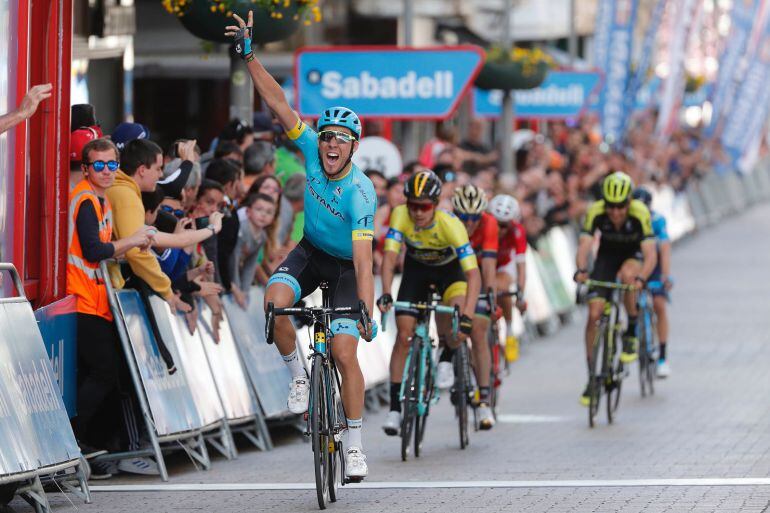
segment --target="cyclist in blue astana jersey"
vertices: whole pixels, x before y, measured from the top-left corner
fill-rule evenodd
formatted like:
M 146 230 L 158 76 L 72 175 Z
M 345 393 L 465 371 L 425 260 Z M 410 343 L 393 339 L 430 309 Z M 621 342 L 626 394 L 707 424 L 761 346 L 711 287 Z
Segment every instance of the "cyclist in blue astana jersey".
M 332 293 L 332 306 L 357 306 L 360 298 L 372 312 L 374 290 L 373 263 L 374 214 L 376 209 L 376 195 L 371 181 L 350 160 L 357 149 L 361 133 L 361 122 L 355 113 L 344 107 L 331 107 L 323 111 L 318 122 L 318 133 L 304 123 L 286 101 L 282 88 L 255 57 L 251 49 L 252 12 L 246 22 L 234 14 L 238 26 L 227 26 L 225 35 L 234 37 L 236 50 L 244 59 L 258 93 L 275 115 L 291 139 L 302 149 L 306 163 L 305 216 L 304 237 L 280 265 L 268 282 L 264 303 L 272 302 L 277 308 L 289 307 L 315 290 L 322 281 L 327 282 Z M 332 353 L 342 376 L 342 398 L 348 425 L 347 436 L 346 473 L 349 477 L 365 477 L 368 472 L 361 439 L 364 398 L 364 380 L 357 358 L 358 335 L 370 340 L 376 336 L 377 327 L 373 320 L 366 328 L 355 321 L 355 316 L 333 316 L 331 328 L 333 335 Z M 280 316 L 275 319 L 275 342 L 293 377 L 289 389 L 288 408 L 292 413 L 301 414 L 308 410 L 309 382 L 303 363 L 297 353 L 295 329 L 288 317 Z
M 658 263 L 649 280 L 663 283 L 664 289 L 652 289 L 654 311 L 656 315 L 659 344 L 659 352 L 657 366 L 657 376 L 664 379 L 670 375 L 670 369 L 667 359 L 667 346 L 669 330 L 669 322 L 667 308 L 668 294 L 673 285 L 673 281 L 670 275 L 671 249 L 671 242 L 667 230 L 666 218 L 651 209 L 652 197 L 651 192 L 642 186 L 634 191 L 633 197 L 642 201 L 649 207 L 652 217 L 652 227 L 656 238 L 658 251 Z

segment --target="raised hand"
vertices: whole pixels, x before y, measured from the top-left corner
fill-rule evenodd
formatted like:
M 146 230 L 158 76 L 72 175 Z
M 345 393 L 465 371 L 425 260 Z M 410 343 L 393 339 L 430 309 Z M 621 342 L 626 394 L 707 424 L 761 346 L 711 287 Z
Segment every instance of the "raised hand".
M 226 29 L 225 36 L 234 38 L 235 48 L 236 52 L 245 60 L 248 56 L 252 54 L 251 42 L 253 23 L 253 15 L 252 11 L 249 11 L 248 18 L 248 22 L 244 22 L 244 20 L 236 14 L 232 15 L 238 24 L 237 26 L 233 25 L 227 26 Z

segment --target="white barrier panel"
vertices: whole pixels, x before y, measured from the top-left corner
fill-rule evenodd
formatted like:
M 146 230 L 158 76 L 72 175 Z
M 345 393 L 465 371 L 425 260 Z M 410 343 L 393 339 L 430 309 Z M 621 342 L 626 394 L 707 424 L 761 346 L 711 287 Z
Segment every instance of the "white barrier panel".
M 267 344 L 265 340 L 265 319 L 263 307 L 263 291 L 253 286 L 248 293 L 248 304 L 246 310 L 241 309 L 228 294 L 222 298 L 238 349 L 247 372 L 266 418 L 277 418 L 289 415 L 286 398 L 291 375 L 275 346 Z
M 693 230 L 695 227 L 695 220 L 691 212 L 687 197 L 683 194 L 677 194 L 671 186 L 663 186 L 658 188 L 648 187 L 652 194 L 652 209 L 661 215 L 666 219 L 668 232 L 669 236 L 672 241 L 677 240 Z
M 205 303 L 199 302 L 200 313 L 198 334 L 205 351 L 224 409 L 227 419 L 232 420 L 253 417 L 259 410 L 247 379 L 237 349 L 226 313 L 220 324 L 219 334 L 220 342 L 215 343 L 211 329 L 212 311 Z
M 539 274 L 534 251 L 528 245 L 526 253 L 526 260 L 527 284 L 525 292 L 525 298 L 528 304 L 528 312 L 532 321 L 538 324 L 548 321 L 553 318 L 554 313 L 549 301 L 543 282 Z
M 573 239 L 568 238 L 573 234 L 568 235 L 564 228 L 557 226 L 549 230 L 546 236 L 551 246 L 551 255 L 558 271 L 562 284 L 570 297 L 574 298 L 578 287 L 573 278 L 577 269 L 577 265 L 575 265 L 575 257 L 577 250 Z
M 157 434 L 161 436 L 201 429 L 204 424 L 199 414 L 186 378 L 182 372 L 178 371 L 173 375 L 169 375 L 165 364 L 161 358 L 156 341 L 152 332 L 144 305 L 137 290 L 122 290 L 117 292 L 116 296 L 131 344 L 144 390 L 145 390 Z
M 169 305 L 163 299 L 153 295 L 150 300 L 160 333 L 173 357 L 179 372 L 184 374 L 198 412 L 204 425 L 209 425 L 223 419 L 225 415 L 206 356 L 197 334 L 191 334 L 183 316 L 173 314 Z

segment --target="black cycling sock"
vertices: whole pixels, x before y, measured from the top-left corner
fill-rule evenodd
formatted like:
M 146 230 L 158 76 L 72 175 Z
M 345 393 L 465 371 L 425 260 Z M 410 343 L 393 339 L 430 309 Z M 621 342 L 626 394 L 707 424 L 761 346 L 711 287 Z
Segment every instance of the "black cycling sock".
M 489 403 L 490 393 L 491 390 L 490 387 L 479 387 L 479 402 L 482 403 Z
M 628 319 L 628 326 L 625 334 L 628 336 L 636 336 L 636 332 L 638 316 L 629 316 Z
M 440 356 L 439 361 L 440 362 L 450 362 L 451 364 L 456 349 L 452 349 L 447 346 L 445 346 Z
M 401 412 L 400 393 L 401 383 L 390 382 L 390 411 L 394 411 Z
M 660 342 L 659 351 L 659 360 L 665 360 L 666 358 L 666 342 L 662 341 Z

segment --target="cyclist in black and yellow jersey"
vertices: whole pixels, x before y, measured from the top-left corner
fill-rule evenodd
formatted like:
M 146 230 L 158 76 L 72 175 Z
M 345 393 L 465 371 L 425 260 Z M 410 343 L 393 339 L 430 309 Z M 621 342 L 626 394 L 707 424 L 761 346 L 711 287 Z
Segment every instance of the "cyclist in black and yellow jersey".
M 477 261 L 463 223 L 452 214 L 437 208 L 442 186 L 441 180 L 431 171 L 420 171 L 410 176 L 404 187 L 407 204 L 395 208 L 391 214 L 382 267 L 382 296 L 376 301 L 382 313 L 388 311 L 394 302 L 391 292 L 395 266 L 403 243 L 407 247 L 398 301 L 415 302 L 425 301 L 430 286 L 434 285 L 446 304 L 459 306 L 461 311 L 459 340 L 450 340 L 451 326 L 448 317 L 436 316 L 440 338 L 447 342 L 438 365 L 437 386 L 444 388 L 451 387 L 454 380 L 452 364 L 453 347 L 470 335 L 474 313 L 481 286 L 481 279 Z M 397 436 L 401 420 L 399 393 L 405 361 L 409 350 L 409 339 L 414 333 L 418 312 L 400 309 L 396 314 L 398 336 L 390 360 L 390 410 L 383 428 L 388 435 Z
M 629 176 L 622 172 L 614 172 L 605 178 L 602 186 L 603 198 L 589 206 L 582 230 L 576 259 L 577 267 L 574 280 L 581 283 L 589 278 L 587 265 L 596 232 L 600 232 L 599 247 L 590 278 L 595 280 L 613 282 L 618 278 L 625 284 L 643 287 L 655 268 L 657 260 L 656 246 L 650 212 L 643 202 L 632 199 L 633 182 Z M 586 357 L 591 369 L 591 351 L 596 332 L 596 327 L 611 292 L 605 289 L 594 289 L 589 292 L 589 316 L 585 332 Z M 623 338 L 622 363 L 631 363 L 637 358 L 637 345 L 636 328 L 638 311 L 635 292 L 626 292 L 625 305 L 628 316 L 628 326 Z M 580 400 L 585 407 L 590 401 L 589 387 L 587 386 Z

